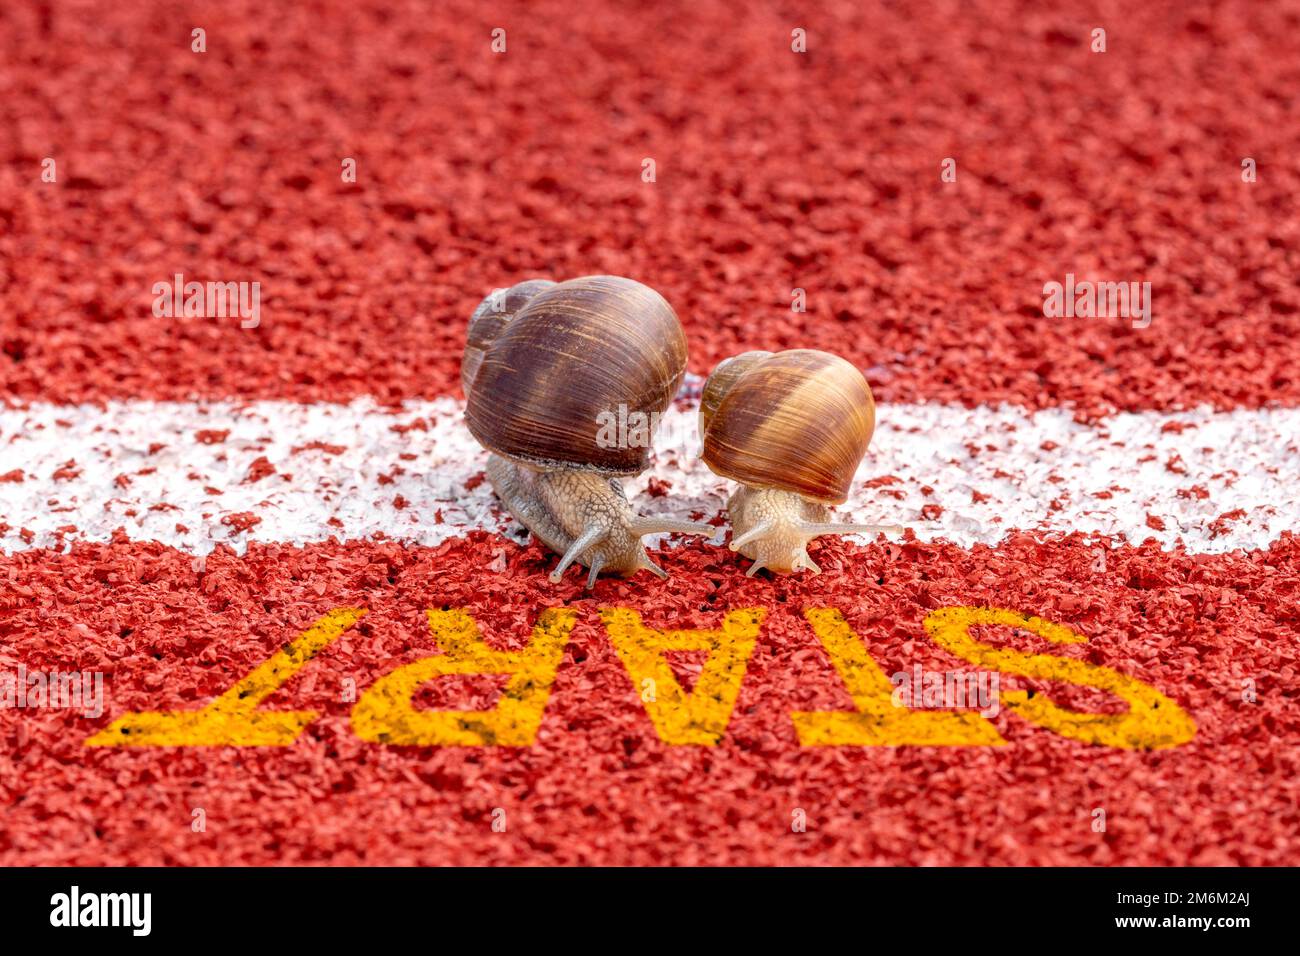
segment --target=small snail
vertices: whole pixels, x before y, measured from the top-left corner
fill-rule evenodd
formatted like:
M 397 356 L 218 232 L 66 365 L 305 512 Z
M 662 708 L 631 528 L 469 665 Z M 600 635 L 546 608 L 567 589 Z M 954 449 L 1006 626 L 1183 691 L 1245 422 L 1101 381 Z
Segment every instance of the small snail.
M 806 551 L 807 543 L 822 535 L 903 530 L 898 527 L 831 523 L 828 505 L 844 503 L 855 472 L 866 451 L 875 426 L 874 401 L 864 376 L 851 364 L 838 356 L 815 350 L 799 349 L 773 353 L 754 350 L 720 362 L 706 381 L 701 398 L 700 429 L 704 444 L 704 461 L 714 473 L 741 483 L 727 501 L 733 536 L 730 548 L 754 560 L 746 575 L 751 576 L 764 567 L 782 574 L 804 568 L 821 573 Z
M 628 577 L 644 567 L 664 579 L 668 574 L 650 560 L 640 539 L 646 535 L 669 532 L 712 535 L 715 529 L 704 523 L 638 516 L 631 508 L 618 478 L 645 471 L 649 463 L 649 442 L 603 441 L 600 423 L 615 413 L 654 422 L 668 407 L 685 376 L 686 338 L 674 311 L 659 293 L 631 279 L 592 275 L 559 283 L 533 278 L 485 298 L 471 317 L 461 371 L 468 429 L 490 453 L 485 474 L 509 511 L 549 548 L 563 556 L 549 578 L 554 584 L 574 561 L 589 568 L 588 589 L 603 569 Z

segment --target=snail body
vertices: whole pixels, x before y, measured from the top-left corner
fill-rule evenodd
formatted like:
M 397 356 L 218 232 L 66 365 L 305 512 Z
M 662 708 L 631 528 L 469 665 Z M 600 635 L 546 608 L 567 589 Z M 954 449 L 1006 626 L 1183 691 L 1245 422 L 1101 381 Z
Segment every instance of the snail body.
M 796 349 L 777 353 L 752 351 L 721 362 L 706 381 L 701 399 L 700 430 L 704 443 L 704 461 L 714 473 L 740 483 L 727 502 L 733 537 L 730 548 L 754 560 L 746 575 L 764 568 L 783 574 L 803 569 L 821 573 L 807 552 L 807 544 L 821 535 L 902 530 L 893 526 L 832 523 L 830 506 L 843 503 L 875 429 L 874 402 L 867 381 L 855 367 L 840 357 L 816 350 Z
M 593 275 L 560 283 L 532 279 L 488 296 L 471 317 L 462 367 L 468 429 L 490 453 L 486 475 L 505 507 L 547 547 L 563 556 L 549 578 L 554 582 L 575 562 L 589 568 L 588 587 L 606 570 L 628 577 L 643 568 L 667 576 L 649 557 L 641 540 L 644 535 L 672 532 L 712 535 L 714 528 L 704 523 L 639 516 L 629 505 L 619 479 L 649 467 L 649 444 L 604 441 L 601 423 L 619 412 L 656 421 L 676 395 L 686 369 L 686 340 L 674 311 L 657 292 L 630 279 Z

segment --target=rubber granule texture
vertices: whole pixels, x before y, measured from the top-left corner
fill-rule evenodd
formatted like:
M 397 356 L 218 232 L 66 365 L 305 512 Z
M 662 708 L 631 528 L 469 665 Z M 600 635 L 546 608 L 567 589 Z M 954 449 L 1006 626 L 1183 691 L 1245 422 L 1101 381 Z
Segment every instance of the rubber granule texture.
M 121 544 L 0 557 L 0 580 L 7 581 L 0 634 L 23 633 L 25 666 L 104 671 L 108 708 L 98 720 L 63 711 L 0 710 L 1 764 L 9 806 L 0 840 L 3 863 L 537 863 L 1281 864 L 1297 859 L 1300 708 L 1295 695 L 1300 549 L 1293 535 L 1258 554 L 1192 557 L 1147 546 L 1107 552 L 1075 538 L 1041 543 L 1022 536 L 997 549 L 907 544 L 813 549 L 825 575 L 771 580 L 744 578 L 743 561 L 724 549 L 676 549 L 656 556 L 673 575 L 669 582 L 603 580 L 586 596 L 575 571 L 558 589 L 545 583 L 549 555 L 478 534 L 428 550 L 376 544 L 252 548 L 242 560 L 222 548 L 197 572 L 191 558 L 158 546 Z M 933 609 L 948 606 L 1003 606 L 1065 625 L 1089 641 L 1058 647 L 1006 628 L 982 628 L 978 638 L 994 645 L 1075 658 L 1138 678 L 1182 706 L 1197 726 L 1192 742 L 1147 752 L 1084 744 L 1033 725 L 1005 709 L 992 719 L 1006 747 L 799 747 L 790 712 L 854 709 L 802 611 L 838 608 L 887 675 L 914 666 L 951 670 L 967 666 L 929 641 L 921 622 Z M 545 607 L 569 607 L 577 614 L 534 745 L 522 748 L 398 747 L 362 742 L 350 729 L 347 678 L 363 693 L 383 673 L 434 653 L 426 610 L 464 609 L 494 647 L 521 647 Z M 637 609 L 651 628 L 717 628 L 727 610 L 768 608 L 725 734 L 715 747 L 663 744 L 600 621 L 600 609 Z M 127 710 L 196 710 L 217 696 L 334 607 L 365 607 L 369 613 L 265 702 L 262 709 L 319 711 L 297 743 L 285 748 L 90 748 L 82 741 Z M 420 708 L 485 709 L 495 704 L 499 681 L 472 679 L 430 682 L 415 698 Z M 1123 704 L 1086 687 L 1005 677 L 1001 690 L 1032 689 L 1075 711 L 1113 712 Z M 687 689 L 702 661 L 679 658 L 674 666 Z M 807 815 L 807 833 L 791 832 L 796 808 Z M 189 827 L 196 807 L 206 814 L 206 832 Z M 505 811 L 506 833 L 492 832 L 496 810 Z M 1093 830 L 1096 808 L 1106 810 L 1105 832 Z M 1241 693 L 1247 676 L 1257 689 L 1253 703 Z
M 1300 257 L 1295 90 L 1300 87 L 1300 9 L 1293 3 L 1062 5 L 1004 2 L 885 9 L 849 3 L 792 14 L 779 4 L 661 3 L 644 9 L 565 2 L 425 5 L 324 0 L 280 11 L 239 0 L 188 10 L 145 3 L 8 5 L 0 13 L 0 126 L 0 391 L 26 401 L 243 396 L 335 400 L 373 394 L 389 400 L 454 393 L 465 319 L 488 291 L 534 275 L 628 274 L 663 291 L 687 325 L 693 372 L 754 346 L 831 348 L 868 370 L 879 399 L 1074 405 L 1083 417 L 1114 409 L 1256 406 L 1300 400 L 1295 273 Z M 188 280 L 262 282 L 261 324 L 154 319 L 152 286 L 180 273 Z M 1044 319 L 1042 287 L 1066 277 L 1152 282 L 1152 321 Z M 201 22 L 210 41 L 205 55 L 190 52 L 190 30 Z M 60 163 L 58 185 L 38 180 L 45 156 Z M 1105 25 L 1108 52 L 1090 52 L 1090 31 Z M 807 30 L 807 53 L 791 53 L 792 28 Z M 507 53 L 491 53 L 493 28 L 507 29 Z M 1258 182 L 1242 182 L 1242 159 L 1258 163 Z M 941 163 L 956 160 L 957 182 L 941 182 Z M 343 159 L 356 160 L 356 183 L 341 181 Z M 807 312 L 791 312 L 794 289 L 807 293 Z M 656 182 L 642 182 L 643 160 L 655 160 Z

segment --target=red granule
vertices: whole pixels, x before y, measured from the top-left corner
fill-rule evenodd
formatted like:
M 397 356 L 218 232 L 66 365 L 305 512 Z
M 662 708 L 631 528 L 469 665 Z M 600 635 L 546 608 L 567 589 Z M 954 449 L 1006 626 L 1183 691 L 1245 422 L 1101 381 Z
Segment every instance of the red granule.
M 405 434 L 414 431 L 428 431 L 430 426 L 427 420 L 423 418 L 417 418 L 410 422 L 390 425 L 389 430 L 399 434 Z
M 265 456 L 260 456 L 252 462 L 243 481 L 244 484 L 250 484 L 276 473 L 276 469 Z
M 1228 533 L 1230 523 L 1246 516 L 1246 512 L 1242 509 L 1235 509 L 1218 516 L 1209 526 L 1212 537 L 1218 537 Z
M 25 480 L 24 471 L 21 469 L 15 469 L 11 471 L 0 475 L 0 483 L 20 483 Z
M 208 445 L 224 443 L 230 434 L 230 430 L 200 430 L 195 433 L 195 438 L 198 443 Z
M 239 512 L 226 515 L 221 518 L 221 523 L 230 527 L 237 532 L 245 532 L 262 522 L 261 518 L 249 512 Z
M 1166 525 L 1163 519 L 1153 514 L 1148 514 L 1145 522 L 1147 527 L 1160 531 L 1166 530 Z
M 314 441 L 298 446 L 294 446 L 291 450 L 291 454 L 297 454 L 308 451 L 315 450 L 319 450 L 331 455 L 342 455 L 346 450 L 345 446 L 318 441 Z

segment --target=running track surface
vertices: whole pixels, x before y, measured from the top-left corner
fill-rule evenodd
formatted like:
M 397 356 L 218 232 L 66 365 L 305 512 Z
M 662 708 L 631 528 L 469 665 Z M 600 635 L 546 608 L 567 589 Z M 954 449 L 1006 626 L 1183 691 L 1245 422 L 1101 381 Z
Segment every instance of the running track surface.
M 255 4 L 8 4 L 0 17 L 0 670 L 101 672 L 104 714 L 48 707 L 0 708 L 0 863 L 537 863 L 1293 864 L 1300 861 L 1296 649 L 1300 634 L 1300 508 L 1292 498 L 1300 401 L 1299 8 L 1296 4 L 1045 6 L 984 1 L 907 11 L 835 3 L 807 13 L 758 3 L 741 18 L 725 4 L 523 5 L 317 3 L 269 13 Z M 741 349 L 810 346 L 841 352 L 867 372 L 882 422 L 846 511 L 910 527 L 904 538 L 820 543 L 821 577 L 744 578 L 745 563 L 717 543 L 667 542 L 658 556 L 673 578 L 547 583 L 551 558 L 495 508 L 459 419 L 458 361 L 466 317 L 486 292 L 525 277 L 628 274 L 663 291 L 687 327 L 694 376 Z M 803 612 L 835 607 L 884 673 L 971 668 L 926 631 L 925 620 L 946 607 L 1000 607 L 1067 627 L 1087 641 L 1061 645 L 1007 626 L 975 629 L 983 644 L 1105 668 L 1155 690 L 1187 719 L 1123 746 L 1059 734 L 1007 706 L 989 721 L 1002 746 L 808 746 L 791 713 L 853 711 L 864 662 L 841 670 Z M 536 732 L 527 746 L 390 745 L 360 739 L 352 699 L 435 650 L 429 623 L 464 610 L 498 651 L 523 648 L 545 608 L 573 611 Z M 676 743 L 601 617 L 630 607 L 652 628 L 718 630 L 730 611 L 766 613 L 714 744 Z M 259 703 L 261 710 L 315 712 L 296 741 L 283 747 L 85 746 L 131 711 L 199 711 L 339 607 L 368 612 Z M 1042 317 L 1042 285 L 1066 276 L 1152 282 L 1153 322 Z M 187 279 L 262 282 L 262 321 L 154 318 L 152 285 L 181 272 Z M 661 448 L 652 474 L 630 485 L 642 510 L 718 515 L 726 496 L 681 443 Z M 1074 713 L 1122 715 L 1127 705 L 1111 692 L 1004 672 L 1002 694 L 1031 691 Z M 414 696 L 424 711 L 493 709 L 502 679 L 431 679 Z M 677 651 L 667 664 L 685 690 L 709 676 L 709 658 Z M 793 28 L 808 30 L 808 53 L 790 52 Z M 340 182 L 342 158 L 357 160 L 357 183 Z M 1107 29 L 1107 53 L 1088 49 L 1095 26 Z M 193 27 L 207 30 L 207 53 L 190 52 Z M 507 53 L 492 54 L 493 28 L 507 29 Z M 807 291 L 808 312 L 790 311 L 793 288 Z M 1257 160 L 1258 182 L 1241 181 L 1244 157 Z M 40 181 L 44 158 L 56 159 L 58 182 Z M 947 157 L 957 159 L 957 182 L 939 181 Z

